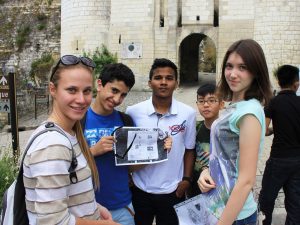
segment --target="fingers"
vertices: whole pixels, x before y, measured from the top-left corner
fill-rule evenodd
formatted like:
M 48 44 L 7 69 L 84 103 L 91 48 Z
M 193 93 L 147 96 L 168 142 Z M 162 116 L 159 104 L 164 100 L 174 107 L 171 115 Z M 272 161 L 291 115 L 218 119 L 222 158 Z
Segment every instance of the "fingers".
M 112 216 L 110 212 L 109 213 L 108 209 L 102 206 L 100 206 L 100 215 L 101 219 L 106 220 L 112 220 Z
M 104 136 L 92 147 L 93 149 L 92 151 L 94 156 L 96 156 L 101 155 L 105 153 L 113 150 L 113 145 L 115 142 L 115 140 L 113 136 Z
M 198 186 L 202 193 L 203 193 L 207 192 L 216 187 L 215 184 L 210 184 L 208 180 L 202 181 L 198 180 L 197 182 Z
M 176 192 L 176 196 L 179 198 L 183 197 L 186 191 L 189 187 L 190 186 L 189 182 L 185 181 L 180 181 L 182 182 L 179 182 Z
M 172 147 L 172 139 L 169 135 L 164 141 L 164 149 L 168 151 L 169 153 Z
M 199 188 L 203 193 L 207 192 L 216 187 L 216 185 L 209 173 L 209 171 L 210 170 L 206 169 L 204 170 L 203 170 L 197 182 Z

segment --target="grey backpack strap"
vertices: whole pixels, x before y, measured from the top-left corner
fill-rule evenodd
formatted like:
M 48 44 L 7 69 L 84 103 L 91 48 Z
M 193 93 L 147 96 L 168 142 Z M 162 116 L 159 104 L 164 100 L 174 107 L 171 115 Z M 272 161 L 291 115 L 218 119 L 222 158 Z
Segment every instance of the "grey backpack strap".
M 52 122 L 47 122 L 45 125 L 45 129 L 39 132 L 33 136 L 27 145 L 26 149 L 24 151 L 22 159 L 20 168 L 20 172 L 23 173 L 23 168 L 22 166 L 26 155 L 28 150 L 32 144 L 35 139 L 39 136 L 49 131 L 55 131 L 61 134 L 66 137 L 69 141 L 71 145 L 71 149 L 72 157 L 71 164 L 68 170 L 69 172 L 70 181 L 74 184 L 78 182 L 78 179 L 75 170 L 78 164 L 76 156 L 75 151 L 73 148 L 73 146 L 70 140 L 63 130 L 61 129 Z

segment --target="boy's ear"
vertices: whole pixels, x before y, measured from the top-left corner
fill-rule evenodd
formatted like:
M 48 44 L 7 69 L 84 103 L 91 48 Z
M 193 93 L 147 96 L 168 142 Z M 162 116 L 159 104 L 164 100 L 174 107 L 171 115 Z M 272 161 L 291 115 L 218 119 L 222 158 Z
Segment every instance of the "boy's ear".
M 97 79 L 96 83 L 97 81 L 97 88 L 96 88 L 98 92 L 102 86 L 103 87 L 101 79 Z
M 297 81 L 295 81 L 293 85 L 293 89 L 296 93 L 299 87 L 299 80 Z
M 220 109 L 220 110 L 224 109 L 225 102 L 222 100 L 219 101 Z

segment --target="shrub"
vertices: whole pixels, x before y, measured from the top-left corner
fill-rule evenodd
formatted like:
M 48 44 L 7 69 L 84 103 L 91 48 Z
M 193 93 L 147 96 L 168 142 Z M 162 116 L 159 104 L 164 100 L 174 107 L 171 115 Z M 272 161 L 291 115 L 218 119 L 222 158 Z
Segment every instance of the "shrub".
M 5 150 L 3 154 L 2 153 L 2 157 L 0 160 L 0 184 L 1 182 L 0 189 L 0 202 L 2 205 L 2 201 L 4 193 L 8 187 L 9 187 L 16 177 L 18 170 L 18 168 L 15 162 L 14 157 L 9 154 L 8 150 Z M 0 205 L 1 208 L 3 206 L 1 205 Z
M 54 60 L 51 54 L 49 53 L 45 53 L 40 57 L 42 58 L 37 59 L 32 62 L 31 67 L 30 76 L 34 79 L 32 80 L 37 80 L 34 78 L 38 77 L 42 82 L 44 82 L 48 80 L 47 74 L 48 75 L 52 66 L 54 62 Z
M 94 73 L 95 78 L 97 79 L 103 68 L 105 64 L 116 63 L 117 61 L 117 55 L 110 52 L 109 51 L 105 45 L 102 45 L 101 48 L 97 47 L 95 51 L 92 53 L 84 53 L 84 56 L 88 56 L 89 57 L 95 62 L 96 66 Z
M 16 44 L 19 50 L 21 49 L 27 40 L 28 37 L 31 31 L 30 26 L 28 25 L 26 25 L 21 27 L 17 30 L 16 43 Z
M 84 56 L 88 56 L 89 57 L 95 62 L 96 66 L 94 72 L 94 81 L 97 80 L 103 69 L 104 65 L 112 63 L 117 63 L 117 55 L 116 53 L 114 54 L 110 52 L 109 51 L 105 45 L 102 45 L 101 48 L 97 47 L 95 51 L 92 53 L 84 53 Z M 94 88 L 93 92 L 94 96 L 96 95 L 96 91 Z
M 37 29 L 40 31 L 45 29 L 46 28 L 46 24 L 42 23 L 37 25 Z

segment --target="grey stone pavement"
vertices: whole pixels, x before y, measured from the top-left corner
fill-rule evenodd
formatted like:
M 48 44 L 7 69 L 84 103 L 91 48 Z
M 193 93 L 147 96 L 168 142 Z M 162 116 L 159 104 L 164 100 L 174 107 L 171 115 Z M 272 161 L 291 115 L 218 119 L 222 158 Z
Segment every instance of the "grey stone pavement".
M 196 98 L 196 91 L 199 85 L 195 84 L 196 85 L 181 86 L 175 91 L 174 95 L 176 99 L 185 103 L 191 106 L 198 112 L 198 111 L 195 104 Z M 270 137 L 266 137 L 264 151 L 258 164 L 256 185 L 254 189 L 256 196 L 259 192 L 261 185 L 262 176 L 267 158 L 269 157 L 270 148 L 272 141 L 273 136 L 268 136 Z M 281 190 L 276 201 L 275 209 L 273 215 L 273 225 L 282 225 L 284 224 L 286 212 L 284 206 L 284 195 Z M 128 105 L 131 105 L 141 101 L 147 99 L 151 96 L 151 92 L 141 92 L 131 91 L 125 100 L 123 104 L 119 109 L 124 111 Z M 10 148 L 11 150 L 12 143 L 11 138 L 11 134 L 5 131 L 1 131 L 0 134 L 0 155 L 5 149 Z M 47 118 L 47 114 L 45 112 L 35 120 L 33 115 L 33 119 L 21 120 L 19 122 L 19 126 L 24 126 L 30 128 L 36 126 Z M 26 130 L 19 133 L 19 141 L 20 151 L 24 150 L 28 139 L 33 130 Z M 199 112 L 197 115 L 197 119 L 200 120 L 201 118 Z

